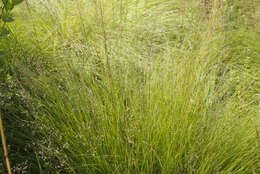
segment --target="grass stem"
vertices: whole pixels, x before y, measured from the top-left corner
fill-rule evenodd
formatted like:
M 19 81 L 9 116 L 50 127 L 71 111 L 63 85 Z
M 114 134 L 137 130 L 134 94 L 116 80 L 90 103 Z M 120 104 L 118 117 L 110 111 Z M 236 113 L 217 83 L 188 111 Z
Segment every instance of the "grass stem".
M 3 126 L 1 114 L 0 115 L 0 127 L 1 137 L 3 148 L 4 153 L 4 157 L 5 159 L 8 172 L 8 174 L 11 174 L 11 170 L 10 163 L 8 158 L 8 154 L 7 149 L 5 138 Z

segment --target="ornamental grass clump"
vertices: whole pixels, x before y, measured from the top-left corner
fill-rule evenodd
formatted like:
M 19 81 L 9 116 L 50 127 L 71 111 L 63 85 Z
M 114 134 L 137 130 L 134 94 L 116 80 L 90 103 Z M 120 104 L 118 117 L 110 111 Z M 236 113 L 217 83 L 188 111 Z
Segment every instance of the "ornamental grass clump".
M 259 94 L 260 38 L 258 34 L 259 25 L 248 25 L 254 12 L 247 1 L 243 7 L 238 1 L 211 1 L 210 8 L 204 8 L 199 1 L 161 0 L 131 1 L 124 0 L 92 1 L 80 0 L 44 1 L 28 0 L 15 11 L 16 20 L 9 26 L 12 32 L 8 39 L 7 56 L 13 60 L 9 65 L 13 71 L 8 76 L 8 86 L 14 86 L 15 91 L 9 92 L 13 101 L 5 100 L 11 105 L 17 106 L 16 112 L 3 105 L 6 119 L 11 115 L 21 119 L 16 122 L 19 127 L 9 124 L 8 130 L 12 130 L 18 134 L 8 132 L 6 137 L 10 142 L 10 160 L 14 165 L 13 169 L 30 173 L 87 173 L 91 174 L 106 173 L 177 173 L 234 173 L 239 174 L 260 173 L 259 148 L 259 99 L 255 94 Z M 15 153 L 19 154 L 17 158 L 13 157 Z M 25 152 L 18 148 L 25 147 Z M 17 144 L 16 138 L 22 145 Z M 23 158 L 25 162 L 18 161 Z

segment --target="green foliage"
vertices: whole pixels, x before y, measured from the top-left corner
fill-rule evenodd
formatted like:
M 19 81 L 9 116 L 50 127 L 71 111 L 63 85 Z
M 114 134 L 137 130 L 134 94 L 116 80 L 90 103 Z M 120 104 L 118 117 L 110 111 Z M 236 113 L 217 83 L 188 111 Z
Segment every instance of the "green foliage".
M 2 47 L 0 49 L 0 57 L 2 58 L 6 55 L 4 54 L 5 50 L 2 48 L 4 47 L 3 44 L 4 44 L 2 40 L 5 39 L 6 39 L 10 32 L 11 31 L 7 28 L 6 23 L 13 22 L 14 20 L 11 12 L 15 6 L 22 2 L 24 0 L 2 0 L 2 3 L 0 9 L 1 9 L 0 14 L 0 42 Z M 3 64 L 0 64 L 0 68 L 2 69 L 3 68 Z M 1 62 L 3 62 L 2 60 Z
M 10 33 L 10 31 L 6 23 L 12 22 L 14 21 L 12 13 L 11 13 L 14 7 L 23 1 L 19 0 L 12 0 L 2 0 L 2 3 L 0 7 L 1 11 L 0 12 L 0 50 L 0 59 L 1 57 L 0 64 L 1 80 L 5 79 L 5 78 L 7 75 L 8 67 L 7 69 L 5 68 L 9 66 L 7 65 L 9 64 L 5 62 L 9 62 L 6 57 L 5 51 L 6 53 L 5 47 L 8 47 L 8 43 L 4 41 L 6 41 L 7 40 Z M 4 60 L 5 59 L 7 60 Z
M 3 30 L 7 30 L 5 25 L 6 25 L 7 22 L 11 22 L 15 20 L 13 18 L 11 12 L 15 6 L 24 1 L 22 0 L 2 0 L 2 6 L 0 8 L 1 8 L 0 19 L 1 23 L 0 28 L 1 33 L 3 33 Z M 2 38 L 2 35 L 1 36 Z
M 25 0 L 12 0 L 12 4 L 15 6 L 23 2 Z
M 241 2 L 217 1 L 207 13 L 207 18 L 201 16 L 199 1 L 163 0 L 131 1 L 124 0 L 92 1 L 81 0 L 77 1 L 31 1 L 25 6 L 20 6 L 14 14 L 16 20 L 9 24 L 12 34 L 2 40 L 6 58 L 5 67 L 5 81 L 0 82 L 0 107 L 5 118 L 11 163 L 15 173 L 86 173 L 93 174 L 125 173 L 166 173 L 186 174 L 201 173 L 230 173 L 241 174 L 260 173 L 258 134 L 260 124 L 259 113 L 259 95 L 260 57 L 260 47 L 259 26 L 247 23 L 253 15 L 244 9 L 250 6 L 246 1 L 242 7 Z M 21 1 L 11 1 L 15 4 Z
M 0 56 L 2 59 L 5 55 L 6 54 L 2 51 L 0 51 Z

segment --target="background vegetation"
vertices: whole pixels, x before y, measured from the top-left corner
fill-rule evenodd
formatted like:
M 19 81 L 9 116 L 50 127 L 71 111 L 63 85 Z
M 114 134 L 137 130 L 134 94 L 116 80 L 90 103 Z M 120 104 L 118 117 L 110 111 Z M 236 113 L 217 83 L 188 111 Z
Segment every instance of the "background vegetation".
M 83 0 L 58 0 L 54 1 L 42 0 L 26 0 L 13 9 L 13 22 L 5 26 L 11 31 L 0 41 L 1 49 L 5 52 L 0 59 L 0 107 L 3 118 L 9 156 L 13 173 L 48 173 L 139 174 L 143 173 L 208 174 L 252 174 L 260 173 L 260 109 L 260 65 L 260 45 L 259 2 L 252 0 L 237 1 L 233 0 L 204 1 L 192 0 Z M 2 151 L 0 151 L 0 172 L 4 174 L 6 170 Z

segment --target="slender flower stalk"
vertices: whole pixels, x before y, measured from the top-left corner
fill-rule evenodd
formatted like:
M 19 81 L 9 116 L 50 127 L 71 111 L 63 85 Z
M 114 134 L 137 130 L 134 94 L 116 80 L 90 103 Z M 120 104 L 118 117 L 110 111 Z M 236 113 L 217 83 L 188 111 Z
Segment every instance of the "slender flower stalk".
M 1 139 L 3 147 L 5 162 L 6 160 L 7 171 L 8 169 L 8 174 L 11 174 L 11 170 L 10 163 L 8 158 L 8 154 L 7 149 L 5 138 L 3 126 L 1 114 L 0 115 L 0 125 Z

